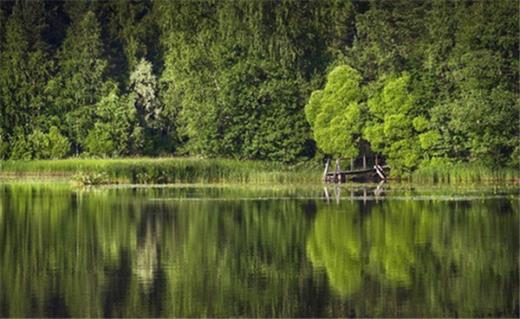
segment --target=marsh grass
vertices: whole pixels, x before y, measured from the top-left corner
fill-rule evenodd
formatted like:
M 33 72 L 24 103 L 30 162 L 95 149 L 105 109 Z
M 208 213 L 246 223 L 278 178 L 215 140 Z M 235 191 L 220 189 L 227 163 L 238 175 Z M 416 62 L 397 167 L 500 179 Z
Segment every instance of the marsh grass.
M 495 169 L 476 164 L 453 164 L 449 165 L 441 165 L 429 166 L 420 168 L 410 175 L 410 180 L 415 183 L 439 183 L 452 184 L 475 183 L 493 183 L 512 182 L 517 183 L 520 179 L 520 173 L 518 169 L 508 168 L 501 168 Z
M 82 185 L 116 184 L 266 184 L 277 185 L 290 184 L 315 184 L 321 182 L 321 168 L 311 165 L 289 166 L 277 163 L 257 161 L 244 161 L 220 159 L 175 158 L 132 158 L 110 159 L 85 159 L 73 158 L 61 160 L 7 161 L 0 161 L 0 177 L 14 179 L 22 177 L 36 179 L 60 179 L 70 180 Z M 448 165 L 433 165 L 422 167 L 403 180 L 423 184 L 454 184 L 520 182 L 520 171 L 510 168 L 492 169 L 484 166 L 473 164 L 450 164 Z
M 320 170 L 296 168 L 276 163 L 253 161 L 244 161 L 220 159 L 174 158 L 134 158 L 112 159 L 80 159 L 72 158 L 61 160 L 9 161 L 0 162 L 0 175 L 7 176 L 54 177 L 68 177 L 77 182 L 87 181 L 92 184 L 98 181 L 103 184 L 110 183 L 154 184 L 177 183 L 250 183 L 259 184 L 274 183 L 278 184 L 291 183 L 307 183 L 320 181 Z

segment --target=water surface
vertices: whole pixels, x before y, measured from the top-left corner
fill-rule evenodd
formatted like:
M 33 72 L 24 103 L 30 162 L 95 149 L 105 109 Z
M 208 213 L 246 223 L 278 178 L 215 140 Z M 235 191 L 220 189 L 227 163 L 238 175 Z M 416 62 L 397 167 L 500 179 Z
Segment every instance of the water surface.
M 330 188 L 325 192 L 322 187 L 293 188 L 289 187 L 130 187 L 79 189 L 63 184 L 0 184 L 0 317 L 222 317 L 235 316 L 258 317 L 447 317 L 519 317 L 519 203 L 516 188 L 471 188 L 451 189 L 432 187 L 427 189 L 380 187 Z

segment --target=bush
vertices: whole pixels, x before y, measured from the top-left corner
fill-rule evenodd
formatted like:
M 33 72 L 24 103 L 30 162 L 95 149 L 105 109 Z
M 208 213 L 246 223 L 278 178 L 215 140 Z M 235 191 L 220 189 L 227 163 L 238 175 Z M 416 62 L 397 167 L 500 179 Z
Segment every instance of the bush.
M 12 146 L 10 156 L 11 159 L 24 160 L 28 160 L 32 159 L 32 153 L 30 147 L 30 146 L 23 133 L 18 132 L 12 139 Z
M 96 185 L 109 184 L 110 182 L 109 178 L 107 173 L 103 172 L 79 172 L 71 178 L 80 185 L 85 186 L 91 186 Z
M 88 152 L 92 155 L 109 156 L 115 154 L 116 150 L 111 133 L 111 129 L 109 124 L 105 123 L 99 123 L 99 122 L 95 124 L 94 128 L 89 131 L 86 141 L 85 146 Z
M 21 159 L 25 160 L 36 159 L 56 159 L 63 158 L 68 152 L 70 148 L 70 144 L 67 138 L 61 134 L 57 128 L 54 126 L 50 128 L 49 133 L 45 133 L 38 129 L 35 130 L 25 138 L 24 134 L 19 132 L 15 136 L 11 152 L 10 159 Z
M 48 153 L 50 159 L 57 159 L 64 158 L 67 153 L 69 152 L 70 148 L 70 144 L 67 138 L 61 134 L 57 128 L 54 126 L 50 128 L 50 129 L 47 135 L 49 143 L 49 155 Z

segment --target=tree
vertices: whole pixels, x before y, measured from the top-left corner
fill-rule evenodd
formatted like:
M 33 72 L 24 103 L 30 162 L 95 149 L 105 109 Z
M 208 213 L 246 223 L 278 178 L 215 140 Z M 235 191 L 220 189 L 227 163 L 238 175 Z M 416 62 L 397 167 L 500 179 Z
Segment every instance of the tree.
M 89 129 L 85 142 L 85 148 L 90 154 L 102 156 L 119 156 L 129 154 L 131 151 L 138 152 L 142 146 L 143 140 L 142 132 L 137 124 L 137 111 L 134 107 L 133 100 L 126 97 L 120 97 L 118 93 L 117 88 L 113 87 L 109 94 L 101 99 L 96 106 L 95 117 L 95 123 L 93 127 Z
M 313 92 L 309 101 L 305 108 L 307 119 L 311 125 L 316 142 L 318 147 L 328 154 L 343 157 L 356 157 L 358 154 L 358 145 L 361 137 L 362 119 L 362 106 L 363 94 L 361 86 L 361 76 L 358 71 L 347 65 L 342 65 L 333 69 L 329 74 L 327 78 L 327 83 L 324 89 Z
M 411 91 L 411 78 L 408 73 L 404 73 L 399 76 L 390 78 L 384 81 L 384 85 L 381 89 L 375 88 L 370 89 L 369 98 L 367 104 L 370 117 L 363 131 L 363 136 L 370 143 L 371 149 L 386 156 L 388 162 L 391 166 L 398 174 L 409 172 L 416 168 L 421 159 L 421 151 L 418 136 L 418 132 L 414 127 L 414 119 L 419 129 L 423 129 L 420 122 L 424 120 L 423 116 L 416 120 L 416 117 L 421 116 L 415 97 Z
M 159 99 L 157 81 L 153 72 L 152 63 L 143 58 L 130 75 L 128 101 L 135 108 L 138 125 L 139 134 L 143 135 L 141 143 L 145 140 L 147 145 L 141 145 L 141 149 L 134 149 L 134 152 L 139 153 L 143 151 L 142 147 L 144 146 L 146 153 L 151 154 L 157 154 L 159 150 L 163 150 L 172 151 L 172 146 L 175 142 L 175 133 L 169 120 L 163 113 L 163 106 Z M 155 142 L 160 140 L 160 143 Z
M 152 72 L 152 64 L 143 58 L 136 67 L 130 76 L 130 88 L 131 94 L 134 94 L 135 106 L 140 117 L 141 124 L 152 128 L 158 126 L 161 118 L 161 106 L 158 99 L 157 92 L 157 83 L 155 75 Z
M 78 15 L 68 30 L 67 35 L 57 55 L 58 63 L 58 71 L 55 77 L 48 84 L 47 91 L 52 97 L 53 113 L 65 119 L 65 125 L 64 130 L 71 141 L 77 154 L 83 144 L 89 128 L 93 125 L 92 116 L 95 105 L 101 98 L 107 90 L 104 74 L 106 67 L 106 62 L 103 58 L 103 48 L 100 35 L 100 26 L 93 12 L 89 11 L 82 15 Z
M 14 135 L 15 128 L 19 128 L 24 134 L 28 134 L 33 130 L 37 118 L 43 115 L 45 111 L 45 97 L 44 90 L 48 77 L 50 62 L 42 38 L 42 34 L 46 26 L 44 18 L 43 4 L 41 1 L 25 2 L 19 1 L 13 6 L 12 13 L 7 21 L 5 28 L 5 38 L 0 57 L 0 115 L 0 130 L 5 140 L 10 140 Z
M 13 159 L 21 159 L 25 160 L 38 159 L 59 159 L 64 157 L 70 150 L 70 145 L 66 137 L 63 136 L 55 126 L 51 126 L 50 131 L 46 133 L 39 129 L 33 130 L 30 134 L 26 136 L 21 129 L 15 130 L 12 149 L 10 157 Z
M 87 138 L 91 153 L 107 155 L 136 154 L 181 154 L 281 161 L 291 163 L 314 156 L 317 147 L 333 156 L 354 157 L 370 143 L 371 150 L 387 158 L 396 173 L 408 173 L 420 165 L 443 162 L 477 162 L 493 167 L 519 164 L 520 136 L 516 121 L 520 103 L 517 99 L 520 63 L 517 2 L 512 0 L 494 1 L 340 1 L 176 1 L 78 1 L 18 0 L 0 2 L 0 158 L 8 158 L 13 150 L 17 157 L 25 156 L 30 136 L 43 141 L 53 126 L 67 139 L 76 155 L 86 150 Z M 137 110 L 120 123 L 128 141 L 114 140 L 109 118 L 98 109 L 108 103 L 111 110 Z M 111 95 L 114 101 L 99 103 Z

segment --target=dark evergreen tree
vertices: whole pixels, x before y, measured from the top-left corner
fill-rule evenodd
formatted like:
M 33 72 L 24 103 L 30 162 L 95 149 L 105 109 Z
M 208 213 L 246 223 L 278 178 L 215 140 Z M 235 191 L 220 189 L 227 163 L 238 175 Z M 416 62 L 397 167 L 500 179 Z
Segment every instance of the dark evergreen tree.
M 8 142 L 13 148 L 18 134 L 27 135 L 44 122 L 44 117 L 46 105 L 46 99 L 44 89 L 48 79 L 50 66 L 48 53 L 42 35 L 46 27 L 42 1 L 19 1 L 12 7 L 12 12 L 6 23 L 4 41 L 0 57 L 1 64 L 0 73 L 0 129 L 2 137 L 1 141 L 2 145 L 0 157 L 7 156 L 8 148 L 4 143 Z
M 52 100 L 54 114 L 64 121 L 63 129 L 73 144 L 75 153 L 79 152 L 86 136 L 89 128 L 93 126 L 93 115 L 95 111 L 95 105 L 101 98 L 107 90 L 105 84 L 105 77 L 106 61 L 103 57 L 103 46 L 101 40 L 100 26 L 93 12 L 89 11 L 81 15 L 76 15 L 68 31 L 65 39 L 57 55 L 58 70 L 56 76 L 48 84 L 47 91 Z

